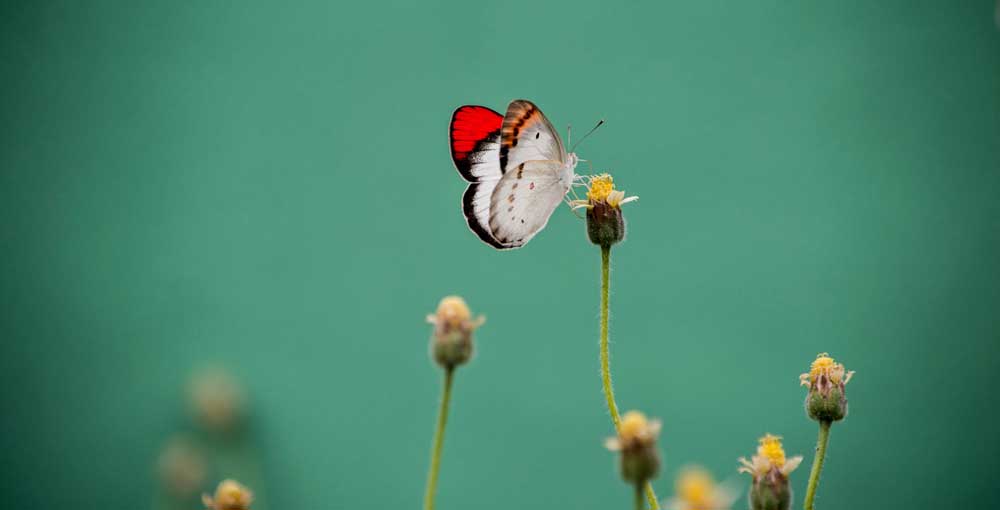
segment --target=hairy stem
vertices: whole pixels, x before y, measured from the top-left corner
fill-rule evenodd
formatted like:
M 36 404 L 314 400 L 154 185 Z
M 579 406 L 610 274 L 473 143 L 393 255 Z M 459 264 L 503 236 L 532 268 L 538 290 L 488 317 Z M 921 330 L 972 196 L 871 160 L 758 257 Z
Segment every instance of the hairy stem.
M 445 372 L 443 389 L 432 450 L 431 461 L 428 476 L 424 502 L 424 510 L 433 510 L 442 449 L 450 399 L 454 370 L 454 368 L 445 368 Z
M 613 391 L 610 370 L 608 333 L 609 311 L 609 291 L 610 247 L 601 247 L 602 261 L 601 276 L 600 336 L 600 358 L 603 390 L 606 398 L 608 408 L 616 431 L 620 423 L 620 418 Z
M 809 478 L 804 503 L 804 510 L 813 510 L 814 506 L 814 500 L 819 481 L 820 476 L 825 458 L 831 424 L 829 421 L 821 421 L 820 423 L 816 451 Z
M 609 331 L 609 299 L 610 277 L 610 246 L 601 246 L 601 253 L 602 258 L 601 275 L 600 335 L 600 355 L 602 384 L 609 411 L 616 431 L 619 429 L 620 417 L 614 395 L 610 371 L 608 329 Z M 658 500 L 651 484 L 646 482 L 645 487 L 646 497 L 652 510 L 659 510 Z

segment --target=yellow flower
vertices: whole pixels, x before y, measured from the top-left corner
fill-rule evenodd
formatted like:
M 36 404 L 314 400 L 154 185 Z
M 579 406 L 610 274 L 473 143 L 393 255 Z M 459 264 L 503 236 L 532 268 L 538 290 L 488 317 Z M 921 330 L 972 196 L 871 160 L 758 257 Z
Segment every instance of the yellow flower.
M 609 450 L 616 451 L 629 449 L 640 446 L 647 446 L 655 443 L 661 429 L 661 424 L 659 420 L 648 420 L 644 414 L 638 411 L 629 411 L 623 416 L 619 426 L 618 436 L 609 438 L 605 441 L 605 445 Z
M 687 466 L 682 468 L 675 482 L 675 497 L 668 502 L 666 506 L 672 510 L 728 510 L 738 497 L 737 492 L 732 488 L 722 484 L 717 484 L 709 472 L 700 466 Z
M 638 196 L 634 196 L 626 198 L 623 190 L 615 190 L 612 176 L 606 173 L 591 177 L 587 186 L 587 200 L 575 200 L 570 202 L 574 209 L 583 208 L 591 209 L 598 203 L 605 203 L 613 208 L 617 208 L 626 203 L 638 200 Z
M 855 371 L 847 371 L 843 365 L 835 362 L 835 360 L 826 353 L 820 353 L 812 363 L 809 372 L 800 375 L 800 384 L 806 386 L 812 387 L 818 384 L 822 386 L 827 380 L 834 385 L 847 384 L 854 375 Z
M 752 456 L 752 460 L 748 461 L 742 457 L 738 460 L 742 465 L 738 471 L 751 474 L 755 479 L 765 475 L 774 470 L 785 476 L 797 468 L 802 460 L 802 456 L 797 456 L 787 459 L 781 443 L 781 437 L 767 434 L 760 439 L 756 454 Z
M 226 479 L 219 484 L 216 490 L 214 498 L 206 494 L 202 495 L 203 502 L 208 509 L 213 510 L 248 510 L 253 500 L 253 494 L 246 487 L 235 481 L 230 479 Z

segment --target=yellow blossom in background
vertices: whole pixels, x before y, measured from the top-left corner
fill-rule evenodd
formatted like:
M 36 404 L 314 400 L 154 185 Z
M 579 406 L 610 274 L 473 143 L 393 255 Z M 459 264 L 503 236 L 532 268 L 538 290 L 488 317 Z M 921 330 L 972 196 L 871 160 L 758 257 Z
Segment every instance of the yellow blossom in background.
M 207 465 L 204 456 L 191 440 L 184 437 L 175 437 L 168 442 L 161 453 L 157 463 L 161 482 L 168 493 L 177 498 L 187 498 L 197 494 L 205 481 L 207 474 Z
M 781 437 L 766 433 L 764 437 L 760 438 L 756 454 L 752 456 L 751 462 L 742 457 L 738 460 L 742 465 L 738 471 L 751 474 L 755 479 L 766 475 L 775 470 L 784 476 L 795 470 L 802 461 L 802 456 L 797 456 L 787 459 L 781 442 Z
M 622 418 L 619 428 L 617 437 L 608 438 L 605 442 L 606 447 L 613 451 L 625 450 L 639 446 L 646 446 L 655 443 L 661 429 L 661 422 L 657 420 L 650 420 L 642 413 L 638 411 L 628 411 Z
M 201 370 L 194 374 L 189 383 L 188 388 L 190 407 L 196 419 L 204 426 L 210 430 L 223 433 L 231 432 L 239 426 L 247 413 L 247 399 L 241 383 L 228 371 L 219 367 L 209 367 Z
M 605 441 L 605 447 L 613 451 L 620 452 L 619 461 L 620 472 L 624 480 L 633 484 L 638 488 L 653 478 L 659 471 L 661 462 L 659 454 L 656 448 L 656 442 L 661 429 L 660 420 L 649 420 L 643 413 L 636 411 L 628 411 L 622 418 L 618 426 L 617 436 L 609 438 Z
M 248 510 L 253 500 L 253 495 L 251 491 L 244 486 L 234 480 L 226 479 L 219 484 L 215 492 L 214 498 L 205 493 L 202 498 L 204 505 L 211 510 Z
M 687 466 L 682 468 L 675 481 L 675 497 L 668 501 L 666 507 L 672 510 L 728 510 L 737 498 L 737 493 L 732 487 L 717 483 L 706 469 L 699 466 Z

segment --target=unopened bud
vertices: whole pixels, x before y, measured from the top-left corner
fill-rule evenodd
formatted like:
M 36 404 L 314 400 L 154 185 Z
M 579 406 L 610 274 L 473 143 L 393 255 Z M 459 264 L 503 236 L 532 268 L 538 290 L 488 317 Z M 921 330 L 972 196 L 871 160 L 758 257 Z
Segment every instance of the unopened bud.
M 625 220 L 620 208 L 611 206 L 605 202 L 598 202 L 587 210 L 586 219 L 588 236 L 591 242 L 602 247 L 611 246 L 623 240 L 626 232 Z
M 484 319 L 480 317 L 473 319 L 470 311 L 464 300 L 457 296 L 448 296 L 441 301 L 435 314 L 428 316 L 427 321 L 434 325 L 431 341 L 431 353 L 433 358 L 438 364 L 447 369 L 451 369 L 468 361 L 473 353 L 473 331 L 484 323 Z

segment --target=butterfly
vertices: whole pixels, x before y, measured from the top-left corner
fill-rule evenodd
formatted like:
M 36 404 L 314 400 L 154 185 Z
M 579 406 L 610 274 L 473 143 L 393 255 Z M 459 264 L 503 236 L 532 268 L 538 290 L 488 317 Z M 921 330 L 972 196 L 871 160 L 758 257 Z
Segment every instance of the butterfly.
M 463 178 L 470 183 L 462 198 L 462 209 L 469 227 L 484 243 L 501 250 L 520 248 L 545 227 L 551 215 L 577 180 L 574 170 L 578 161 L 576 154 L 567 152 L 559 135 L 539 108 L 530 101 L 519 99 L 510 102 L 504 116 L 487 107 L 472 105 L 461 106 L 453 114 L 450 125 L 450 147 L 454 164 Z

